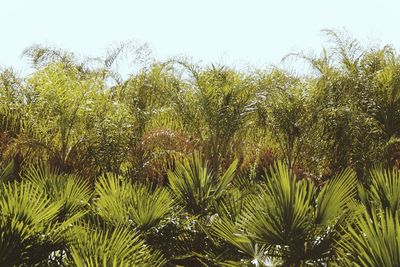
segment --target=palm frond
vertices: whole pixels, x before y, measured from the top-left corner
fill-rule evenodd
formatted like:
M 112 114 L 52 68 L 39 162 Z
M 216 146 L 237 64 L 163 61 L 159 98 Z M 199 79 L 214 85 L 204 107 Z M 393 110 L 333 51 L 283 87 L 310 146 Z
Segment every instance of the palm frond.
M 371 209 L 377 209 L 386 210 L 390 211 L 393 215 L 397 213 L 400 209 L 400 172 L 395 169 L 389 170 L 385 170 L 381 168 L 376 168 L 371 170 L 369 180 L 369 185 L 364 186 L 360 187 L 360 197 L 362 202 L 369 211 L 372 212 Z
M 200 153 L 194 153 L 190 159 L 185 159 L 182 163 L 178 163 L 174 171 L 168 171 L 168 179 L 170 187 L 172 191 L 180 202 L 185 207 L 187 211 L 193 214 L 204 215 L 212 211 L 213 204 L 220 199 L 225 193 L 225 191 L 233 179 L 237 165 L 237 161 L 231 164 L 227 171 L 222 176 L 218 177 L 211 171 L 207 168 L 207 163 L 203 162 L 199 154 Z
M 79 267 L 86 267 L 109 266 L 115 267 L 120 266 L 161 266 L 165 263 L 165 259 L 157 252 L 151 250 L 143 243 L 142 238 L 138 233 L 131 229 L 124 227 L 118 227 L 111 230 L 109 229 L 92 229 L 84 226 L 80 226 L 84 228 L 79 229 L 80 236 L 72 247 L 71 250 L 71 257 L 74 264 Z
M 10 180 L 13 170 L 14 166 L 14 162 L 12 161 L 6 164 L 2 163 L 0 165 L 0 184 L 3 183 L 4 183 Z
M 56 169 L 52 169 L 44 165 L 40 165 L 36 167 L 30 167 L 25 174 L 23 178 L 30 182 L 42 190 L 52 201 L 61 203 L 62 207 L 60 213 L 61 218 L 67 217 L 84 210 L 86 204 L 87 206 L 92 195 L 92 191 L 88 183 L 82 179 L 74 175 L 63 174 L 59 173 Z
M 243 212 L 238 219 L 238 225 L 251 240 L 265 245 L 269 256 L 280 259 L 286 264 L 320 264 L 328 262 L 336 254 L 335 244 L 341 238 L 339 229 L 346 223 L 345 219 L 351 206 L 356 190 L 356 184 L 355 175 L 349 171 L 344 172 L 326 184 L 318 191 L 311 181 L 297 180 L 288 167 L 278 162 L 267 177 L 264 185 L 260 185 L 262 193 L 252 201 L 246 204 Z
M 343 215 L 350 207 L 349 205 L 353 200 L 356 194 L 356 186 L 357 182 L 356 177 L 354 172 L 348 169 L 334 177 L 325 184 L 319 193 L 316 199 L 316 224 L 328 225 L 332 219 L 337 219 L 337 217 Z
M 147 230 L 158 225 L 161 220 L 172 214 L 174 210 L 175 201 L 168 189 L 159 187 L 152 189 L 150 184 L 132 184 L 122 178 L 115 175 L 110 174 L 102 177 L 96 182 L 95 189 L 97 196 L 95 203 L 96 213 L 105 220 L 117 225 L 133 226 L 143 231 Z
M 71 225 L 84 215 L 82 213 L 78 213 L 66 220 L 61 222 L 57 220 L 62 204 L 59 202 L 52 202 L 42 190 L 28 182 L 18 183 L 14 182 L 2 186 L 0 190 L 1 194 L 0 199 L 0 265 L 5 266 L 35 266 L 46 263 L 56 251 L 65 251 L 69 242 L 66 234 L 70 229 Z
M 375 211 L 370 214 L 366 211 L 364 211 L 355 218 L 354 225 L 350 226 L 346 231 L 347 236 L 343 241 L 339 243 L 343 250 L 340 256 L 340 264 L 344 266 L 400 266 L 400 224 L 398 214 L 393 215 L 389 212 Z

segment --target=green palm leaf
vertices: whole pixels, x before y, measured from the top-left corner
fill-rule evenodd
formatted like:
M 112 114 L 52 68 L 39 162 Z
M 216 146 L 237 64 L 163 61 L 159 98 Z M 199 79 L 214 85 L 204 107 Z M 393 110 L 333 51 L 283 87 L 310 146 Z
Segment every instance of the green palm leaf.
M 37 167 L 30 167 L 23 178 L 30 182 L 42 190 L 53 201 L 62 203 L 62 207 L 60 211 L 60 218 L 65 218 L 73 215 L 85 209 L 85 206 L 87 206 L 92 195 L 92 191 L 88 183 L 82 179 L 74 175 L 61 174 L 57 170 L 42 166 Z
M 199 153 L 194 153 L 190 159 L 185 159 L 182 163 L 178 163 L 174 171 L 168 171 L 168 179 L 170 187 L 172 191 L 180 202 L 186 209 L 190 213 L 198 215 L 205 215 L 211 212 L 216 201 L 220 200 L 226 192 L 227 187 L 233 180 L 237 165 L 237 161 L 233 162 L 223 175 L 218 178 L 213 172 L 208 170 L 206 163 L 202 161 Z
M 340 264 L 344 266 L 400 266 L 400 224 L 398 215 L 393 216 L 390 212 L 374 212 L 370 215 L 368 212 L 364 211 L 355 218 L 354 224 L 347 229 L 347 237 L 340 244 L 341 248 L 343 249 Z
M 13 160 L 7 164 L 2 163 L 1 165 L 0 163 L 0 183 L 3 182 L 3 183 L 8 181 L 9 179 L 10 181 L 11 176 L 14 166 Z
M 52 202 L 42 190 L 30 183 L 15 183 L 4 184 L 0 190 L 0 266 L 35 266 L 44 264 L 50 260 L 52 254 L 58 251 L 65 251 L 69 241 L 65 234 L 70 230 L 71 225 L 84 214 L 80 213 L 76 214 L 67 220 L 60 222 L 57 218 L 62 206 L 62 202 Z
M 270 171 L 271 175 L 267 177 L 265 184 L 260 186 L 262 194 L 246 205 L 242 215 L 238 219 L 238 225 L 244 234 L 257 243 L 264 244 L 267 249 L 267 255 L 273 258 L 280 258 L 286 265 L 309 264 L 322 264 L 327 262 L 335 256 L 335 246 L 340 237 L 340 229 L 346 223 L 345 218 L 349 213 L 356 191 L 356 180 L 353 172 L 345 171 L 324 185 L 318 191 L 312 182 L 304 180 L 298 181 L 286 165 L 279 163 Z
M 102 266 L 106 267 L 129 266 L 162 266 L 165 262 L 164 258 L 157 252 L 151 250 L 144 244 L 140 235 L 136 232 L 128 228 L 122 227 L 118 227 L 111 230 L 109 229 L 92 229 L 87 226 L 82 226 L 79 230 L 79 237 L 71 249 L 71 258 L 74 264 L 79 267 L 95 267 Z
M 328 225 L 331 221 L 344 214 L 345 214 L 349 207 L 349 203 L 352 202 L 354 197 L 356 193 L 356 178 L 354 172 L 346 170 L 341 173 L 327 182 L 320 191 L 316 200 L 316 224 Z
M 173 212 L 175 202 L 168 189 L 159 187 L 152 189 L 150 184 L 140 185 L 135 185 L 130 183 L 122 178 L 115 175 L 110 174 L 100 178 L 97 182 L 95 186 L 96 195 L 98 196 L 95 202 L 96 212 L 104 219 L 116 225 L 132 225 L 139 228 L 140 230 L 145 231 L 159 224 L 161 220 L 165 218 Z
M 399 211 L 400 211 L 400 173 L 397 169 L 389 170 L 385 170 L 378 168 L 376 168 L 371 171 L 370 176 L 370 187 L 360 187 L 360 197 L 363 204 L 367 207 L 370 213 L 372 208 L 376 208 L 384 210 L 389 209 L 393 215 Z

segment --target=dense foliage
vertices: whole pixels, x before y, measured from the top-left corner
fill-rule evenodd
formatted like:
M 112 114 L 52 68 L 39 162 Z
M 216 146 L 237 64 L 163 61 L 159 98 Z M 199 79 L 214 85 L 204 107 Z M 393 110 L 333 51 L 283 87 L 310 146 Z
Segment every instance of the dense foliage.
M 124 79 L 116 70 L 116 63 L 126 47 L 119 47 L 96 59 L 81 59 L 66 51 L 38 46 L 27 49 L 24 54 L 32 62 L 32 73 L 22 78 L 11 67 L 0 71 L 0 266 L 311 266 L 400 266 L 400 159 L 400 57 L 391 46 L 366 48 L 350 37 L 333 31 L 326 31 L 330 44 L 319 57 L 297 52 L 286 57 L 306 61 L 312 68 L 310 75 L 296 75 L 281 69 L 240 71 L 225 65 L 203 66 L 182 58 L 165 61 L 141 60 L 132 74 Z

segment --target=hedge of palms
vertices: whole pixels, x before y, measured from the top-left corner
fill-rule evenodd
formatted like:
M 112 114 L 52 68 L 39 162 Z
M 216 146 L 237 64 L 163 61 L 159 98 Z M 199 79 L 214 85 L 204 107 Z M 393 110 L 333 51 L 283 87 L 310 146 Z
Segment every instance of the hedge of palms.
M 0 260 L 2 266 L 232 266 L 324 266 L 328 264 L 356 266 L 397 266 L 399 262 L 399 188 L 392 185 L 400 183 L 400 174 L 396 171 L 376 169 L 371 172 L 369 185 L 364 185 L 357 181 L 355 173 L 349 170 L 343 171 L 324 184 L 318 186 L 311 180 L 298 179 L 285 164 L 277 162 L 260 181 L 236 173 L 236 163 L 232 164 L 224 174 L 216 175 L 197 153 L 180 163 L 168 173 L 168 185 L 163 187 L 146 183 L 135 183 L 123 177 L 111 174 L 98 177 L 93 187 L 75 175 L 66 175 L 44 167 L 35 167 L 24 173 L 22 182 L 10 181 L 10 166 L 3 166 L 0 205 L 1 230 L 0 245 Z

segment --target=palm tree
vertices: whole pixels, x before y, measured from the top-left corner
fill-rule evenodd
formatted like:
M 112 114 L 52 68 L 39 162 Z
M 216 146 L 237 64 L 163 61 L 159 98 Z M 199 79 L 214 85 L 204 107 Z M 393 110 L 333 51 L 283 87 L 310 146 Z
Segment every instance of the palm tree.
M 190 159 L 186 159 L 181 163 L 177 163 L 175 170 L 168 172 L 168 178 L 169 186 L 179 202 L 189 213 L 200 216 L 211 215 L 216 212 L 214 206 L 221 200 L 226 193 L 226 191 L 233 179 L 236 171 L 237 161 L 234 161 L 222 176 L 217 176 L 214 171 L 210 171 L 207 166 L 207 163 L 203 161 L 199 153 L 200 152 L 195 152 Z
M 81 267 L 87 267 L 108 266 L 112 267 L 123 266 L 164 266 L 165 260 L 160 253 L 152 250 L 144 244 L 143 240 L 139 233 L 128 228 L 123 227 L 111 228 L 110 229 L 102 227 L 93 228 L 86 225 L 83 225 L 74 231 L 79 234 L 79 238 L 74 243 L 71 248 L 71 262 L 74 266 Z
M 319 265 L 323 266 L 336 257 L 336 243 L 341 237 L 342 228 L 352 207 L 353 198 L 356 193 L 356 181 L 354 173 L 348 170 L 343 172 L 319 188 L 309 181 L 296 179 L 287 166 L 281 163 L 277 163 L 275 168 L 271 169 L 271 175 L 265 178 L 265 183 L 260 185 L 260 193 L 251 201 L 247 203 L 241 215 L 234 221 L 223 217 L 214 227 L 214 233 L 218 236 L 237 248 L 239 253 L 243 255 L 243 259 L 252 260 L 265 265 L 272 260 L 279 261 L 284 266 L 303 266 L 309 264 Z
M 377 210 L 381 210 L 389 212 L 394 216 L 400 211 L 400 172 L 396 169 L 388 170 L 390 169 L 384 169 L 377 167 L 370 171 L 370 175 L 366 181 L 364 185 L 359 187 L 359 194 L 361 202 L 364 206 L 371 216 Z
M 106 222 L 113 225 L 135 228 L 143 233 L 154 227 L 159 226 L 160 222 L 173 214 L 175 206 L 175 201 L 168 189 L 159 187 L 152 188 L 151 184 L 131 184 L 128 180 L 116 175 L 108 174 L 99 178 L 95 185 L 95 192 L 96 196 L 94 209 L 95 215 L 99 216 Z
M 394 216 L 390 212 L 374 211 L 371 214 L 365 211 L 357 215 L 356 215 L 351 226 L 345 230 L 346 234 L 345 238 L 339 243 L 342 250 L 339 253 L 340 257 L 338 262 L 340 266 L 399 266 L 400 262 L 400 225 L 398 212 Z
M 59 220 L 59 215 L 63 206 L 63 202 L 53 201 L 45 194 L 43 190 L 32 183 L 28 182 L 16 183 L 18 182 L 0 184 L 0 232 L 0 264 L 3 266 L 45 266 L 52 262 L 55 264 L 59 263 L 66 254 L 71 239 L 76 238 L 68 234 L 71 230 L 71 226 L 80 218 L 82 217 L 83 213 L 79 212 L 64 220 Z
M 174 111 L 181 124 L 181 127 L 191 135 L 199 144 L 205 156 L 210 159 L 211 168 L 216 172 L 220 172 L 220 168 L 224 160 L 227 166 L 236 153 L 244 144 L 241 137 L 249 132 L 249 126 L 252 122 L 251 118 L 255 108 L 255 87 L 253 79 L 250 75 L 244 75 L 236 71 L 225 66 L 212 65 L 204 69 L 194 64 L 184 61 L 178 61 L 171 62 L 179 66 L 183 67 L 185 75 L 189 77 L 188 82 L 180 84 L 180 90 L 173 95 Z
M 366 183 L 359 186 L 359 194 L 361 203 L 353 216 L 344 232 L 344 238 L 338 243 L 340 248 L 338 262 L 342 266 L 398 266 L 400 263 L 400 224 L 399 220 L 400 202 L 399 194 L 400 182 L 400 174 L 398 170 L 385 170 L 381 168 L 376 168 L 371 171 L 370 176 Z
M 298 78 L 279 70 L 275 70 L 268 74 L 260 73 L 258 80 L 258 95 L 259 99 L 257 105 L 258 120 L 260 125 L 267 131 L 271 132 L 273 139 L 278 145 L 287 165 L 292 169 L 298 162 L 299 157 L 303 151 L 303 146 L 308 133 L 312 124 L 312 116 L 306 115 L 310 102 L 306 93 L 306 88 L 304 83 Z

